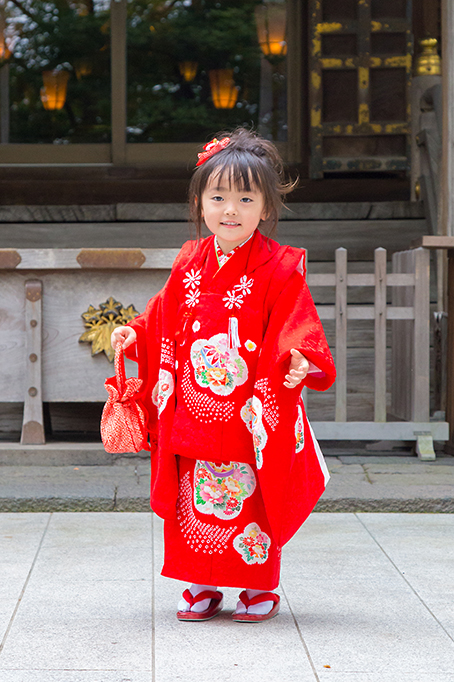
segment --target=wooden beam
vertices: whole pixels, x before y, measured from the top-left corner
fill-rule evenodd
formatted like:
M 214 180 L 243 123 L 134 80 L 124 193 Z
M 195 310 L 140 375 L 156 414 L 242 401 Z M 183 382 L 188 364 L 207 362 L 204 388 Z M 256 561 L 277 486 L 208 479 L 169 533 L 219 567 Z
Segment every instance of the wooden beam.
M 417 248 L 421 247 L 429 249 L 454 249 L 454 236 L 445 236 L 429 235 L 425 235 L 411 242 L 411 248 Z
M 431 433 L 434 441 L 448 441 L 449 425 L 445 422 L 430 422 L 426 423 L 406 422 L 392 422 L 382 423 L 366 421 L 358 422 L 321 422 L 313 421 L 311 425 L 318 440 L 359 440 L 363 441 L 386 440 L 416 441 L 421 434 Z

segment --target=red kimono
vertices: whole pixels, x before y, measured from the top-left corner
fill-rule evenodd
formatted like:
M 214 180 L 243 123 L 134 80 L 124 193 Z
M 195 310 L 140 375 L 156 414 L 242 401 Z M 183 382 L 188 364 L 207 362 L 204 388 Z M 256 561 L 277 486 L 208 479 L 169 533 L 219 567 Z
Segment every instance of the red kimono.
M 139 362 L 139 376 L 144 380 L 141 397 L 147 410 L 152 454 L 151 507 L 165 522 L 165 559 L 163 575 L 195 583 L 272 590 L 278 585 L 281 549 L 309 515 L 323 491 L 329 476 L 319 448 L 307 421 L 299 387 L 291 390 L 282 385 L 289 368 L 290 348 L 296 348 L 320 370 L 307 376 L 304 383 L 311 388 L 325 391 L 335 380 L 335 368 L 318 316 L 305 280 L 305 251 L 280 245 L 256 232 L 220 269 L 212 236 L 198 242 L 187 242 L 180 251 L 167 284 L 149 303 L 144 313 L 130 324 L 137 331 L 137 346 L 127 354 Z

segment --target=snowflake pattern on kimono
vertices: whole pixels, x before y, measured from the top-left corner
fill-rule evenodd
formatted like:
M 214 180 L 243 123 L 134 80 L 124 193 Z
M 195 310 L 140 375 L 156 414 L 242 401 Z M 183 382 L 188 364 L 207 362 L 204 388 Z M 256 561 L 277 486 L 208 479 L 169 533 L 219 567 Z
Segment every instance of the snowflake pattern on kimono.
M 198 385 L 204 388 L 208 388 L 217 395 L 230 395 L 236 387 L 245 383 L 248 377 L 248 370 L 247 365 L 236 349 L 228 349 L 228 334 L 221 333 L 213 336 L 209 339 L 199 339 L 192 344 L 191 351 L 191 360 L 194 370 L 195 379 Z
M 260 528 L 258 524 L 253 522 L 247 525 L 242 533 L 234 538 L 233 542 L 233 546 L 247 564 L 264 564 L 268 558 L 271 541 L 270 537 L 264 532 Z
M 252 495 L 256 487 L 256 479 L 252 468 L 244 463 L 234 462 L 217 464 L 205 461 L 197 461 L 194 470 L 194 504 L 196 509 L 203 514 L 213 514 L 220 519 L 233 519 L 239 515 L 243 506 L 243 501 Z

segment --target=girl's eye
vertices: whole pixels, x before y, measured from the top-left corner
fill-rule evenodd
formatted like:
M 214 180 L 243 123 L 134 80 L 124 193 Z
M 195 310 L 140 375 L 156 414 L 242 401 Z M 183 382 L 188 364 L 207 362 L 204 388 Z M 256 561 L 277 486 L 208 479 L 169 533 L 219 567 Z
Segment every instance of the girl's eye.
M 241 202 L 248 203 L 252 202 L 252 199 L 248 197 L 244 197 L 240 200 L 243 201 Z
M 212 200 L 217 201 L 222 201 L 223 199 L 222 197 L 217 195 L 217 196 L 212 197 Z

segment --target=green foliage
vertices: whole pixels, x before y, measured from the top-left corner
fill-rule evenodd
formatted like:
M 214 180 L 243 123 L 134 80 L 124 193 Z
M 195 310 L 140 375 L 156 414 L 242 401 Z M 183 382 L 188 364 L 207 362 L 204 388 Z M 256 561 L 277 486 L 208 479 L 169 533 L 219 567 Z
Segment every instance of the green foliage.
M 260 76 L 260 56 L 254 20 L 254 8 L 258 0 L 128 0 L 128 42 L 127 70 L 128 84 L 128 140 L 142 142 L 166 142 L 203 141 L 215 131 L 242 124 L 257 124 Z M 100 0 L 24 0 L 13 3 L 9 0 L 7 11 L 18 20 L 19 37 L 14 47 L 10 72 L 12 110 L 11 121 L 11 142 L 102 142 L 110 140 L 110 11 L 98 9 Z M 45 111 L 40 100 L 43 71 L 63 67 L 71 72 L 64 110 L 54 112 Z M 232 68 L 239 91 L 238 103 L 232 110 L 216 110 L 212 102 L 208 71 L 220 68 Z M 179 62 L 196 60 L 199 69 L 193 83 L 185 82 L 179 70 Z M 76 77 L 76 70 L 85 64 L 85 75 Z

